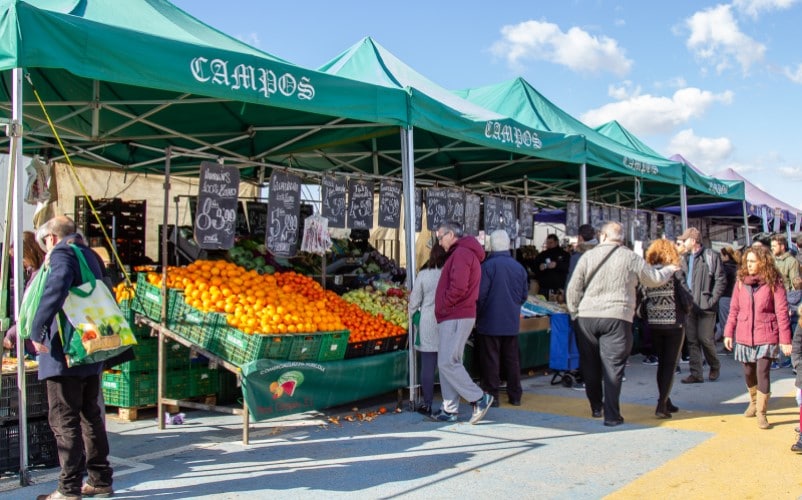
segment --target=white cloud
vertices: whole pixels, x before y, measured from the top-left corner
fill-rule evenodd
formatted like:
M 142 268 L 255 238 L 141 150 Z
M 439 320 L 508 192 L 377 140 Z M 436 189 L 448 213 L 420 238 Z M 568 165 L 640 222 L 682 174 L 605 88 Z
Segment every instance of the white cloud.
M 734 147 L 730 139 L 724 137 L 714 138 L 700 137 L 696 135 L 692 129 L 685 129 L 676 134 L 669 142 L 668 149 L 672 154 L 678 153 L 687 158 L 696 166 L 706 173 L 712 173 L 720 169 L 725 161 L 732 155 Z
M 797 181 L 802 181 L 802 167 L 781 166 L 777 168 L 777 169 L 784 179 L 788 180 Z
M 647 94 L 641 95 L 638 87 L 633 92 L 621 87 L 611 88 L 607 93 L 619 100 L 587 112 L 580 116 L 581 120 L 590 126 L 594 127 L 613 120 L 617 120 L 636 135 L 642 135 L 668 132 L 692 119 L 704 115 L 708 108 L 716 103 L 731 104 L 734 95 L 730 90 L 717 94 L 692 87 L 677 90 L 671 97 L 654 96 Z
M 604 36 L 594 36 L 579 28 L 573 27 L 566 32 L 561 31 L 560 27 L 552 23 L 531 20 L 514 25 L 506 25 L 501 28 L 502 38 L 492 45 L 491 52 L 496 56 L 507 60 L 508 64 L 519 70 L 525 60 L 544 61 L 565 66 L 575 72 L 595 74 L 605 72 L 610 72 L 619 76 L 627 75 L 633 65 L 632 61 L 625 56 L 625 52 L 614 39 Z
M 794 69 L 786 66 L 783 70 L 784 75 L 788 78 L 793 82 L 798 84 L 802 84 L 802 64 L 800 64 Z
M 737 22 L 732 15 L 732 9 L 730 5 L 719 5 L 702 11 L 697 12 L 685 21 L 686 26 L 691 32 L 685 44 L 696 58 L 713 65 L 719 74 L 728 69 L 736 62 L 740 65 L 743 74 L 747 74 L 752 65 L 763 60 L 766 47 L 748 36 L 741 32 Z
M 794 5 L 798 0 L 733 0 L 733 6 L 739 11 L 753 18 L 758 18 L 760 13 L 787 9 Z
M 242 34 L 236 35 L 236 38 L 245 43 L 251 46 L 256 48 L 260 48 L 261 43 L 257 32 L 252 32 L 247 34 L 243 35 Z

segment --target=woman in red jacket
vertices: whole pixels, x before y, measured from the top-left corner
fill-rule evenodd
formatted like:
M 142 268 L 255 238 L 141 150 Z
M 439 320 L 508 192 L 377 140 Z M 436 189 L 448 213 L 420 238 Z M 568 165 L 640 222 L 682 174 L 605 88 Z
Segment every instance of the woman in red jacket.
M 781 350 L 787 356 L 791 351 L 791 332 L 787 309 L 787 301 L 782 279 L 775 267 L 770 250 L 764 247 L 751 247 L 746 251 L 738 272 L 724 334 L 724 345 L 729 350 L 733 350 L 733 337 L 735 342 L 734 359 L 743 363 L 745 380 L 750 396 L 750 403 L 743 416 L 758 417 L 758 426 L 762 429 L 771 428 L 765 416 L 770 393 L 770 366 Z

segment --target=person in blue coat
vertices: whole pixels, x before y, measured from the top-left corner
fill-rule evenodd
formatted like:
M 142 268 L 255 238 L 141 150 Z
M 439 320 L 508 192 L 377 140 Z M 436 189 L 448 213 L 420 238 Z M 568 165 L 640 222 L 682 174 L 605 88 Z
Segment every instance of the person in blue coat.
M 494 396 L 497 405 L 500 382 L 500 376 L 502 369 L 507 383 L 507 393 L 510 404 L 518 407 L 521 403 L 522 391 L 520 379 L 520 358 L 518 340 L 521 306 L 528 298 L 528 277 L 525 268 L 513 258 L 510 252 L 510 239 L 505 230 L 495 230 L 489 236 L 491 252 L 481 266 L 481 275 L 480 288 L 477 304 L 477 350 L 481 373 L 481 385 L 486 392 Z
M 56 438 L 61 469 L 57 490 L 49 495 L 40 495 L 37 500 L 64 498 L 78 498 L 112 493 L 112 469 L 108 461 L 109 443 L 98 400 L 100 388 L 100 376 L 103 366 L 101 362 L 71 367 L 67 366 L 59 330 L 59 314 L 71 288 L 83 284 L 79 260 L 70 244 L 76 245 L 83 254 L 92 272 L 98 280 L 102 280 L 102 264 L 76 231 L 75 221 L 63 215 L 51 219 L 38 229 L 37 235 L 48 251 L 47 258 L 50 270 L 38 308 L 32 322 L 30 336 L 39 357 L 39 379 L 46 381 L 49 411 L 48 420 Z M 82 485 L 84 469 L 89 473 L 87 483 Z M 60 328 L 70 328 L 67 322 L 63 321 Z

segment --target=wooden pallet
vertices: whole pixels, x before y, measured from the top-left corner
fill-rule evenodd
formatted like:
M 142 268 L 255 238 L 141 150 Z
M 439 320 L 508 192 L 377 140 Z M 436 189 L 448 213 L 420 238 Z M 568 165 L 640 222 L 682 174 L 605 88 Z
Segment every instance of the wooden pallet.
M 140 411 L 155 410 L 157 405 L 153 404 L 154 405 L 145 405 L 134 407 L 116 407 L 107 405 L 107 408 L 117 408 L 117 418 L 124 421 L 131 422 L 138 420 Z M 216 405 L 217 397 L 216 393 L 209 395 L 199 396 L 188 398 L 184 398 L 188 401 L 201 402 L 210 405 Z M 169 413 L 177 413 L 180 411 L 180 407 L 175 405 L 165 405 L 165 411 Z M 148 412 L 148 416 L 152 416 L 152 412 Z

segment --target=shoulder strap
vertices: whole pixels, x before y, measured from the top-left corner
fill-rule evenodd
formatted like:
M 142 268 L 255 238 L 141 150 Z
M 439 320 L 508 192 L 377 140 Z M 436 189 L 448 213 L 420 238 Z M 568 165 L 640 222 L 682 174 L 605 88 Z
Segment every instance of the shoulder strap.
M 598 271 L 606 262 L 614 252 L 620 248 L 620 245 L 616 245 L 602 260 L 589 276 L 585 284 L 585 290 L 586 290 Z
M 91 285 L 88 291 L 80 289 L 76 287 L 71 288 L 71 291 L 82 297 L 89 297 L 93 292 L 96 285 L 96 278 L 89 267 L 84 255 L 80 248 L 74 244 L 68 244 L 74 251 L 79 262 L 83 283 L 90 283 Z

